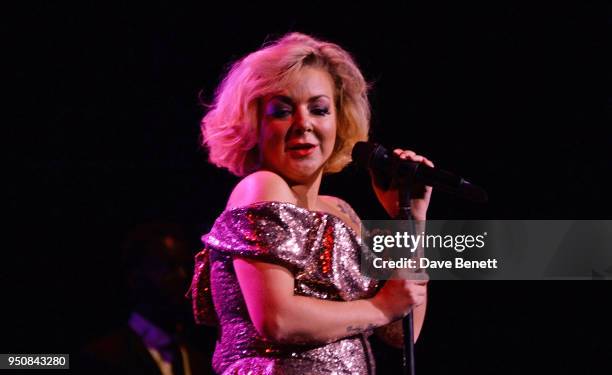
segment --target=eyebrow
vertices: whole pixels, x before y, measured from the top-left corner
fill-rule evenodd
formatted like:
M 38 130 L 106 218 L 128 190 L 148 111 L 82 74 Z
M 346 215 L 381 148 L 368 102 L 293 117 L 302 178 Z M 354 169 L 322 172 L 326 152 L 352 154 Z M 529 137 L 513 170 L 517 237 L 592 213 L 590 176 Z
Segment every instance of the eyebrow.
M 293 104 L 293 100 L 288 96 L 284 95 L 276 95 L 271 98 L 273 100 L 278 100 L 284 103 L 289 104 Z M 312 102 L 316 101 L 321 98 L 327 98 L 329 101 L 330 99 L 327 95 L 321 94 L 323 95 L 317 95 L 312 97 L 308 99 L 308 102 Z

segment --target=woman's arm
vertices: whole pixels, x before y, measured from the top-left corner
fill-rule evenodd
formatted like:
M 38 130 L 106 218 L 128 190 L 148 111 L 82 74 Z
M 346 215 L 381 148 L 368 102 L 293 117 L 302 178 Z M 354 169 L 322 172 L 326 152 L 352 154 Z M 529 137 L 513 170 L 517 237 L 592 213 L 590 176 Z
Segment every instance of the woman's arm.
M 398 284 L 393 288 L 384 287 L 374 298 L 344 302 L 323 300 L 310 297 L 294 295 L 294 279 L 290 271 L 281 266 L 244 258 L 235 258 L 233 262 L 238 279 L 252 322 L 259 333 L 264 337 L 273 341 L 291 343 L 325 343 L 383 326 L 403 316 L 410 309 L 405 304 L 422 304 L 424 300 L 424 283 L 414 283 L 412 290 L 407 290 L 402 281 L 398 281 L 401 285 L 398 291 Z M 400 293 L 403 297 L 395 301 L 388 299 L 397 297 Z
M 290 271 L 281 266 L 242 258 L 235 258 L 234 265 L 242 292 L 246 302 L 251 319 L 259 333 L 265 338 L 279 342 L 302 343 L 320 343 L 333 341 L 344 337 L 353 335 L 385 325 L 390 321 L 372 299 L 366 299 L 346 302 L 322 300 L 310 297 L 294 295 L 294 279 Z
M 432 192 L 432 187 L 416 184 L 411 187 L 411 198 L 410 202 L 412 215 L 415 220 L 423 226 L 426 220 L 426 214 L 429 204 Z M 372 183 L 375 193 L 381 204 L 386 210 L 390 217 L 396 217 L 399 212 L 399 197 L 397 189 L 384 190 L 376 184 L 376 180 L 372 174 Z M 400 320 L 379 329 L 375 332 L 383 341 L 392 346 L 400 348 L 403 347 L 403 335 L 402 322 Z M 414 341 L 418 338 L 423 325 L 426 311 L 426 297 L 425 301 L 422 305 L 416 306 L 413 310 Z M 394 153 L 402 159 L 409 160 L 424 164 L 430 167 L 434 167 L 434 164 L 428 159 L 409 150 L 395 149 Z M 389 280 L 387 283 L 393 282 L 393 280 Z M 422 248 L 420 252 L 422 255 Z

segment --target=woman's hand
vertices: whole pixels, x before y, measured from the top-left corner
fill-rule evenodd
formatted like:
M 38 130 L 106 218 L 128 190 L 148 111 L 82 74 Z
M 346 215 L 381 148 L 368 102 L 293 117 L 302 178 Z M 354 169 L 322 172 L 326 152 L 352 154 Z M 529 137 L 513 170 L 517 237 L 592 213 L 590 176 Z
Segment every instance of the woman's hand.
M 415 280 L 391 279 L 386 281 L 384 286 L 380 290 L 372 299 L 373 303 L 383 312 L 390 322 L 397 320 L 404 317 L 413 309 L 426 303 L 427 297 L 427 280 Z
M 426 214 L 429 204 L 432 191 L 432 187 L 419 184 L 413 184 L 410 188 L 411 197 L 410 201 L 412 217 L 416 220 L 426 220 Z M 371 173 L 372 183 L 376 196 L 389 215 L 394 218 L 399 214 L 399 193 L 398 188 L 392 185 L 389 190 L 384 190 L 376 184 L 375 179 Z M 433 163 L 423 156 L 417 154 L 410 150 L 395 149 L 394 153 L 403 159 L 425 164 L 430 167 L 434 167 Z

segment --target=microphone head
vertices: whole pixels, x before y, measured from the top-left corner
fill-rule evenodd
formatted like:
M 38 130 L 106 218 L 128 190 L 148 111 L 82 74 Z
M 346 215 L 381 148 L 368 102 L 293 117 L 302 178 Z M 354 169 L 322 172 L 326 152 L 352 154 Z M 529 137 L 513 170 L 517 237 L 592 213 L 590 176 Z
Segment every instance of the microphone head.
M 352 159 L 355 164 L 360 167 L 371 171 L 377 185 L 386 191 L 390 187 L 393 174 L 391 170 L 393 166 L 391 158 L 392 155 L 380 144 L 372 142 L 357 142 L 354 146 L 352 152 Z
M 366 168 L 371 168 L 375 170 L 385 170 L 390 167 L 392 154 L 391 155 L 385 147 L 377 143 L 360 141 L 355 144 L 352 151 L 352 159 L 358 166 Z

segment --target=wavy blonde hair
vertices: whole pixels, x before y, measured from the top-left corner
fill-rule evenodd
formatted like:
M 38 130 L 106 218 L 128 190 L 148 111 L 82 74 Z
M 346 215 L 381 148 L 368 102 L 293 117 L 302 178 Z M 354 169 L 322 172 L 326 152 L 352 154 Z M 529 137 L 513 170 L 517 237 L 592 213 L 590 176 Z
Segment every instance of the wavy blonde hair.
M 257 148 L 257 142 L 259 130 L 259 103 L 263 96 L 281 91 L 304 66 L 324 68 L 331 76 L 335 86 L 335 96 L 337 132 L 334 149 L 324 168 L 324 173 L 333 173 L 339 171 L 350 162 L 352 146 L 357 142 L 367 140 L 370 118 L 370 108 L 367 95 L 368 85 L 350 54 L 337 45 L 319 40 L 304 34 L 294 32 L 268 44 L 234 63 L 216 91 L 214 101 L 201 123 L 202 139 L 203 145 L 209 149 L 209 161 L 219 167 L 226 168 L 236 176 L 244 176 L 257 170 L 259 166 L 259 152 Z

